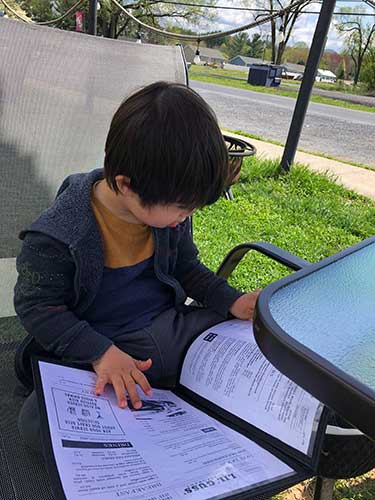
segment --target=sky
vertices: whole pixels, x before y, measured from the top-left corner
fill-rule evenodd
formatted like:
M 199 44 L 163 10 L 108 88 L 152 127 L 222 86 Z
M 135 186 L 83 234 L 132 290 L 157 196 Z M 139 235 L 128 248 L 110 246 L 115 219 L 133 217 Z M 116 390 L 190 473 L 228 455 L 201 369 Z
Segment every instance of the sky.
M 212 24 L 208 27 L 202 25 L 202 32 L 217 30 L 226 30 L 243 25 L 249 22 L 253 19 L 253 13 L 244 11 L 218 10 L 218 17 L 214 26 Z M 296 22 L 289 45 L 302 41 L 306 43 L 310 46 L 318 16 L 319 15 L 303 14 Z M 332 25 L 328 37 L 326 48 L 340 52 L 343 48 L 344 42 Z M 337 1 L 335 11 L 337 11 L 342 7 L 360 8 L 367 12 L 375 14 L 375 10 L 363 2 L 353 2 Z M 265 24 L 259 28 L 254 28 L 248 32 L 250 36 L 254 33 L 261 32 L 264 37 L 270 32 L 269 24 Z M 240 0 L 217 0 L 217 5 L 232 5 L 238 7 L 244 5 Z M 309 11 L 319 12 L 321 5 L 313 3 L 307 7 Z M 254 0 L 252 2 L 248 1 L 246 7 L 254 7 L 261 5 Z M 375 23 L 375 17 L 366 17 L 365 19 Z M 288 3 L 284 0 L 281 0 L 281 3 Z M 333 20 L 338 18 L 334 15 Z

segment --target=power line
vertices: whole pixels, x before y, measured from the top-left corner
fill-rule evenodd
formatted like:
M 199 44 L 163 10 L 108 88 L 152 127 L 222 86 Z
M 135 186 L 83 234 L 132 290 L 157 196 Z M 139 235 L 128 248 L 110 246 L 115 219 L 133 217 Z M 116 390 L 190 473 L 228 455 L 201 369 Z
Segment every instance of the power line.
M 270 13 L 270 10 L 266 9 L 261 9 L 241 7 L 227 6 L 218 5 L 198 4 L 186 2 L 177 2 L 166 0 L 162 0 L 158 3 L 170 4 L 172 5 L 185 6 L 189 6 L 209 8 L 213 9 L 226 10 L 248 11 L 251 12 L 263 12 Z M 350 13 L 344 12 L 334 12 L 333 15 L 352 16 L 356 15 L 363 16 L 374 16 L 375 14 L 371 13 L 357 12 L 359 13 L 351 12 Z M 302 11 L 301 14 L 313 14 L 318 15 L 320 11 Z
M 265 9 L 257 9 L 223 6 L 216 6 L 201 4 L 195 4 L 187 2 L 174 2 L 168 0 L 160 1 L 160 3 L 188 6 L 222 9 L 248 11 L 267 13 L 264 17 L 255 21 L 230 30 L 220 32 L 210 33 L 203 35 L 189 35 L 179 34 L 160 29 L 146 24 L 134 16 L 122 5 L 116 0 L 111 0 L 125 15 L 147 30 L 155 32 L 169 38 L 187 40 L 200 42 L 202 40 L 208 40 L 229 35 L 250 29 L 267 23 L 279 17 L 281 17 L 286 13 L 303 4 L 305 0 L 298 0 L 279 10 L 271 13 Z M 22 16 L 9 6 L 6 0 L 0 0 L 9 11 L 11 11 L 16 17 L 25 22 L 34 24 L 47 25 L 57 23 L 69 16 L 78 6 L 86 2 L 86 0 L 79 0 L 69 9 L 62 15 L 53 20 L 38 23 Z M 340 13 L 333 13 L 336 15 L 358 15 L 371 16 L 374 14 L 364 13 Z M 375 0 L 362 0 L 369 5 L 375 7 Z M 302 11 L 301 13 L 314 14 L 319 14 L 319 12 Z M 357 0 L 336 0 L 339 1 L 351 1 L 357 2 Z M 315 3 L 321 3 L 320 1 Z
M 274 13 L 267 15 L 255 21 L 229 30 L 201 35 L 200 34 L 194 35 L 188 35 L 171 32 L 151 26 L 139 20 L 116 0 L 111 0 L 115 5 L 131 19 L 139 25 L 148 30 L 159 34 L 167 38 L 183 40 L 195 41 L 198 43 L 203 40 L 210 40 L 240 32 L 251 29 L 260 25 L 265 24 L 279 17 L 281 17 L 286 13 L 302 5 L 307 0 L 298 0 L 292 3 L 283 9 L 278 10 Z

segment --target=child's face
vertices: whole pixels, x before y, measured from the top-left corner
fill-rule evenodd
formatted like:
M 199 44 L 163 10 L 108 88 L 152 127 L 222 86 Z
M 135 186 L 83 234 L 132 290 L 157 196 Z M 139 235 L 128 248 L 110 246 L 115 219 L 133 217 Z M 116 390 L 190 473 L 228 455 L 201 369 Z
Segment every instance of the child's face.
M 118 207 L 122 216 L 130 221 L 137 223 L 142 223 L 152 227 L 160 228 L 171 227 L 175 227 L 184 221 L 188 217 L 193 214 L 194 210 L 188 209 L 177 204 L 160 204 L 149 206 L 144 206 L 141 202 L 139 196 L 130 189 L 127 182 L 123 183 L 123 176 L 118 176 L 117 180 L 120 192 L 117 196 L 117 200 L 120 206 Z
M 169 205 L 156 205 L 149 207 L 144 207 L 141 205 L 132 213 L 140 222 L 152 227 L 162 228 L 167 227 L 175 227 L 180 223 L 184 222 L 186 218 L 193 214 L 193 210 L 188 210 L 176 205 L 173 204 Z

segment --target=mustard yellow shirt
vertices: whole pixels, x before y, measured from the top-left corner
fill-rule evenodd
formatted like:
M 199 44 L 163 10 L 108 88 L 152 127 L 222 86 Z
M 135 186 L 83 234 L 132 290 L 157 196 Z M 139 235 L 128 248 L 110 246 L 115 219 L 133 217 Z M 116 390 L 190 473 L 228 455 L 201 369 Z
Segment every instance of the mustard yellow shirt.
M 104 265 L 109 268 L 117 268 L 135 265 L 151 257 L 154 252 L 154 242 L 152 232 L 150 227 L 144 224 L 134 224 L 121 219 L 115 215 L 96 198 L 94 185 L 92 196 L 92 206 L 99 228 L 102 237 L 104 252 Z

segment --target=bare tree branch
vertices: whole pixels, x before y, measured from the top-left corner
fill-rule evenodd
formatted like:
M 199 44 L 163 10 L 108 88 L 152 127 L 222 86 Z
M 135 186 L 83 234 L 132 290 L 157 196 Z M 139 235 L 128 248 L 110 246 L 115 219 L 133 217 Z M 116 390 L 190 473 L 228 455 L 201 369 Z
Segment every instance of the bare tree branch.
M 341 20 L 336 27 L 339 33 L 345 34 L 345 42 L 355 66 L 354 81 L 355 86 L 358 82 L 363 61 L 367 51 L 375 35 L 375 24 L 371 26 L 363 21 L 363 19 L 359 17 L 355 17 L 352 19 L 347 20 L 341 19 Z M 346 8 L 342 11 L 347 15 L 350 14 L 350 9 Z

